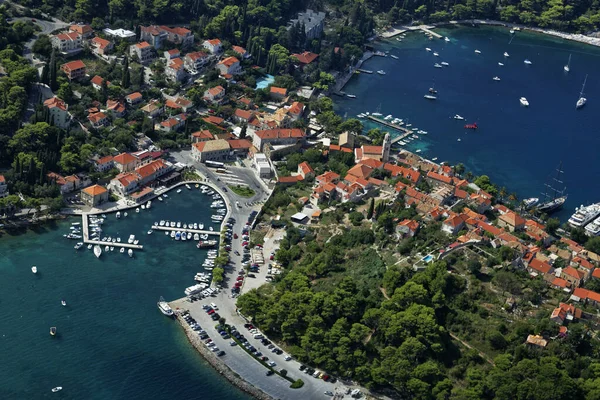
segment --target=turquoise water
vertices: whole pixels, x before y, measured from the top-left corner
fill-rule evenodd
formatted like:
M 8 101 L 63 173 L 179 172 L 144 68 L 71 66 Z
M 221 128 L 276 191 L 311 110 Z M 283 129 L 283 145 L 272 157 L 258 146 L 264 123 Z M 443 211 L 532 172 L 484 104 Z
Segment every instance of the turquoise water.
M 430 41 L 421 33 L 410 33 L 401 43 L 393 39 L 375 44 L 376 48 L 400 57 L 374 57 L 362 66 L 366 69 L 387 71 L 386 76 L 361 74 L 353 77 L 344 89 L 346 93 L 355 94 L 357 99 L 334 97 L 337 113 L 351 117 L 366 111 L 374 112 L 379 108 L 384 116 L 391 114 L 429 133 L 405 147 L 411 150 L 421 149 L 421 156 L 456 163 L 463 162 L 475 175 L 488 174 L 493 181 L 524 198 L 540 196 L 547 178 L 562 159 L 564 174 L 563 178 L 569 197 L 564 210 L 557 215 L 564 220 L 581 204 L 600 201 L 600 191 L 598 167 L 600 142 L 598 131 L 598 117 L 600 110 L 600 48 L 527 32 L 518 32 L 512 40 L 508 29 L 496 27 L 461 27 L 436 30 L 441 34 L 450 38 L 450 44 L 438 39 Z M 590 74 L 586 84 L 587 106 L 577 111 L 575 105 L 586 74 Z M 436 101 L 426 101 L 423 97 L 434 83 L 439 95 Z M 477 122 L 480 130 L 464 130 L 463 124 Z M 565 75 L 563 68 L 567 61 L 572 53 L 571 72 Z M 520 107 L 519 100 L 524 95 L 530 102 L 530 108 Z M 449 62 L 449 67 L 433 68 L 434 63 Z M 374 123 L 366 122 L 366 129 L 381 127 Z M 455 113 L 465 117 L 466 121 L 452 119 Z M 528 66 L 523 63 L 528 58 L 533 64 Z M 505 51 L 509 53 L 509 59 L 502 56 Z M 493 80 L 494 75 L 502 79 L 498 82 Z
M 257 80 L 256 89 L 263 89 L 267 88 L 270 84 L 274 83 L 275 79 L 274 76 L 267 74 L 265 78 L 260 78 L 262 79 Z
M 168 300 L 183 297 L 183 290 L 194 283 L 193 275 L 200 271 L 206 250 L 196 249 L 194 241 L 176 242 L 162 233 L 146 234 L 153 222 L 162 219 L 210 223 L 210 198 L 196 190 L 183 190 L 181 194 L 171 192 L 169 199 L 162 203 L 155 200 L 151 209 L 137 214 L 131 209 L 128 217 L 117 220 L 113 214 L 109 214 L 105 226 L 107 235 L 118 235 L 126 241 L 133 232 L 144 246 L 144 251 L 136 251 L 133 259 L 116 251 L 97 258 L 85 247 L 78 251 L 72 249 L 75 242 L 62 237 L 69 229 L 70 223 L 81 219 L 71 219 L 16 236 L 6 235 L 0 239 L 0 360 L 0 399 L 35 399 L 50 396 L 65 399 L 246 399 L 250 398 L 236 389 L 210 367 L 192 347 L 176 322 L 163 316 L 155 305 L 161 295 Z M 57 337 L 49 336 L 50 326 L 57 326 Z M 52 394 L 50 388 L 64 386 L 60 394 Z M 35 276 L 30 269 L 33 264 L 39 268 Z M 60 300 L 66 299 L 67 307 L 61 307 Z

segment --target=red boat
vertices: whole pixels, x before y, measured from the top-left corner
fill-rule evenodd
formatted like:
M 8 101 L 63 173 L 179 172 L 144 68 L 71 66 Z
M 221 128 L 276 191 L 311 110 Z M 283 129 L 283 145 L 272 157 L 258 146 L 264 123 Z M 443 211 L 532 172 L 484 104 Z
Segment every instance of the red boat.
M 464 128 L 467 129 L 471 129 L 475 130 L 479 128 L 478 127 L 477 123 L 472 123 L 474 124 L 468 124 L 464 125 Z

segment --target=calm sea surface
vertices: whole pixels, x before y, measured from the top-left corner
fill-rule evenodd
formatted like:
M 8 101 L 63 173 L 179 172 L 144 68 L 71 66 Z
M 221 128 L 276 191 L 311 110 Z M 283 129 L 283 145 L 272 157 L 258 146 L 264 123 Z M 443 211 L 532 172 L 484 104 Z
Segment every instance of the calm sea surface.
M 600 201 L 600 127 L 600 48 L 585 45 L 533 33 L 519 32 L 513 37 L 505 27 L 451 27 L 436 31 L 452 40 L 447 43 L 440 39 L 428 40 L 422 33 L 409 33 L 402 42 L 393 39 L 375 44 L 377 49 L 399 57 L 375 57 L 365 63 L 363 68 L 375 71 L 383 69 L 387 75 L 355 75 L 345 88 L 345 92 L 357 95 L 356 99 L 334 97 L 337 112 L 350 118 L 362 112 L 375 112 L 379 109 L 384 116 L 391 114 L 429 133 L 405 147 L 411 150 L 421 149 L 421 155 L 454 164 L 461 162 L 476 175 L 487 174 L 500 186 L 505 186 L 509 192 L 516 192 L 520 198 L 540 197 L 548 176 L 563 162 L 563 178 L 569 197 L 564 210 L 556 215 L 565 221 L 577 205 Z M 583 109 L 576 110 L 575 106 L 586 74 L 589 74 L 585 90 L 588 103 Z M 437 102 L 422 98 L 434 84 L 439 93 Z M 465 122 L 476 122 L 480 128 L 476 132 L 463 129 Z M 529 100 L 529 108 L 521 107 L 518 100 L 523 96 Z M 563 67 L 568 61 L 571 54 L 570 74 L 565 74 Z M 448 62 L 449 66 L 437 69 L 434 63 Z M 455 113 L 465 117 L 466 121 L 452 119 Z M 378 127 L 376 123 L 366 122 L 367 129 Z M 524 59 L 529 59 L 533 65 L 524 65 Z M 501 81 L 493 81 L 494 76 L 500 77 Z M 504 51 L 510 53 L 508 58 L 503 56 Z
M 156 303 L 161 295 L 168 300 L 183 297 L 183 290 L 194 283 L 193 275 L 201 270 L 206 251 L 196 249 L 194 241 L 176 242 L 159 231 L 151 235 L 146 233 L 154 221 L 165 219 L 186 222 L 202 222 L 209 227 L 211 211 L 209 205 L 212 199 L 195 189 L 189 191 L 184 188 L 180 195 L 172 191 L 166 202 L 153 201 L 151 210 L 136 213 L 130 209 L 128 217 L 117 220 L 114 214 L 109 214 L 105 226 L 106 236 L 119 236 L 125 241 L 133 233 L 145 247 L 131 258 L 118 252 L 103 254 L 99 260 L 85 247 L 77 251 L 73 249 L 75 241 L 62 238 L 75 218 L 25 234 L 0 238 L 0 368 L 0 399 L 10 399 L 249 399 L 213 370 L 191 346 L 176 322 L 165 317 L 158 311 Z M 58 334 L 55 338 L 48 333 L 51 326 L 57 326 Z M 63 386 L 61 393 L 50 393 L 54 386 Z M 33 264 L 37 266 L 38 274 L 34 275 L 30 269 Z M 60 300 L 65 298 L 67 306 L 61 307 Z

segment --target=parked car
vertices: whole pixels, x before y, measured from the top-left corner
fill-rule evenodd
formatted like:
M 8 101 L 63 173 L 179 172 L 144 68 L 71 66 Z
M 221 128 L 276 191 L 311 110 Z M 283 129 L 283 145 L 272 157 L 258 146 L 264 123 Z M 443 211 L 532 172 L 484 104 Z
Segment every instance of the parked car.
M 273 370 L 269 370 L 266 372 L 266 376 L 270 376 L 274 374 L 275 372 Z

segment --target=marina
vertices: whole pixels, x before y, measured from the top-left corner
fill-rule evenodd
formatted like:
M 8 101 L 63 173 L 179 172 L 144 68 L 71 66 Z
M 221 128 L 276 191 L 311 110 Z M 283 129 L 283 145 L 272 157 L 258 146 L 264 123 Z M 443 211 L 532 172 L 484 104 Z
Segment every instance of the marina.
M 202 234 L 218 236 L 220 235 L 220 231 L 214 231 L 206 230 L 194 229 L 179 227 L 170 227 L 165 226 L 153 225 L 151 229 L 163 231 L 182 232 L 196 234 Z
M 367 116 L 368 119 L 390 128 L 400 131 L 402 134 L 393 138 L 392 141 L 392 145 L 399 142 L 413 134 L 414 132 L 411 130 L 395 124 L 393 124 L 383 119 L 376 117 L 372 115 Z

